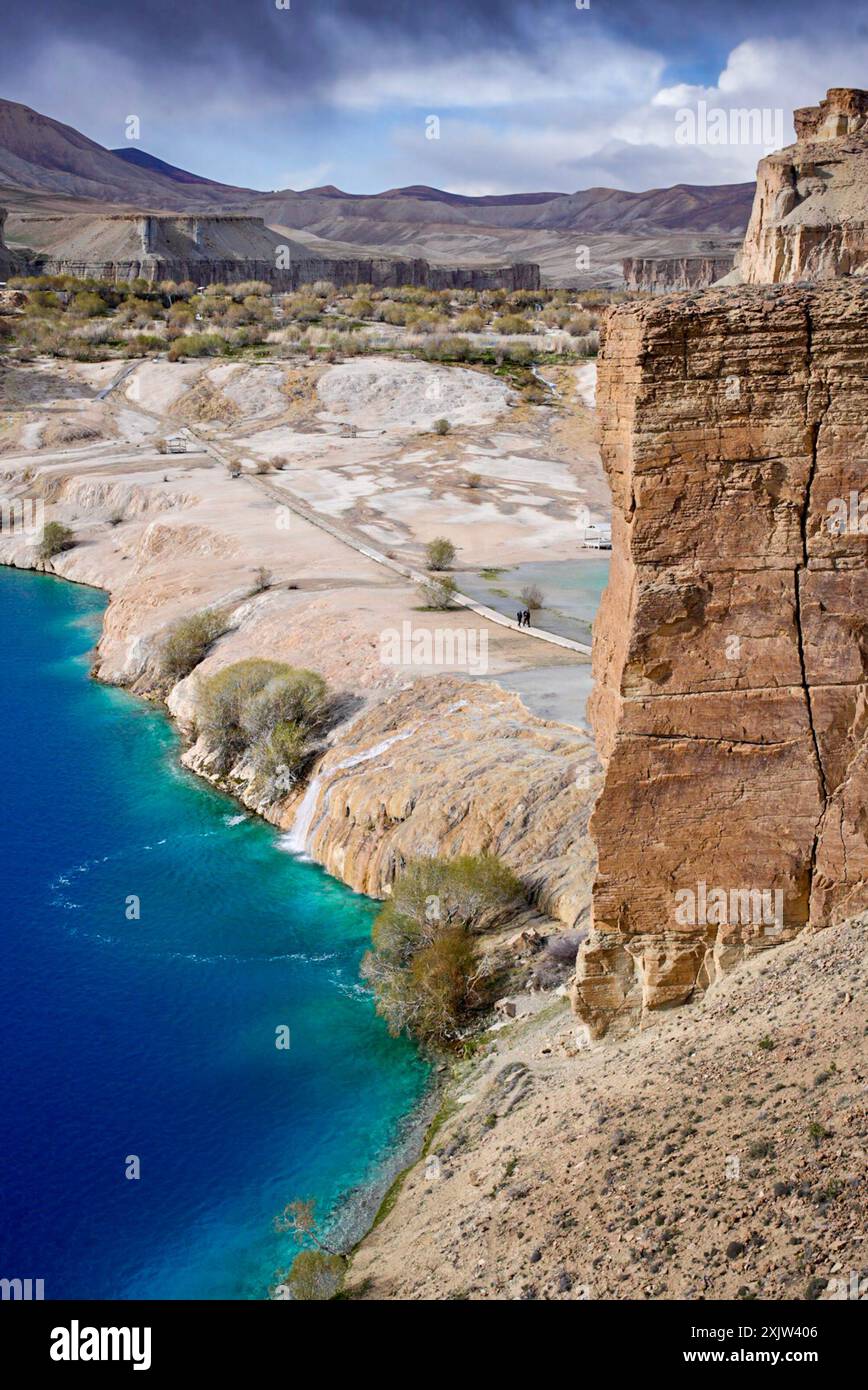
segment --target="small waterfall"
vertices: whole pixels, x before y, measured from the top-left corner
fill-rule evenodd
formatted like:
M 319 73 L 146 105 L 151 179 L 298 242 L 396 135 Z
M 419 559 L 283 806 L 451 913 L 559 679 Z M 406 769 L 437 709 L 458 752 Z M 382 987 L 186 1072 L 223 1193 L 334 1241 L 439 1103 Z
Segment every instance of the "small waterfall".
M 410 737 L 417 731 L 418 725 L 392 736 L 369 749 L 343 760 L 325 774 L 319 773 L 312 778 L 297 811 L 291 828 L 280 840 L 281 846 L 291 852 L 300 855 L 306 855 L 307 844 L 316 814 L 321 789 L 326 778 L 332 779 L 342 772 L 379 756 L 390 749 L 393 745 Z
M 305 854 L 307 838 L 315 812 L 320 790 L 323 780 L 323 775 L 316 775 L 311 780 L 296 813 L 291 829 L 282 837 L 280 842 L 283 847 L 294 853 Z

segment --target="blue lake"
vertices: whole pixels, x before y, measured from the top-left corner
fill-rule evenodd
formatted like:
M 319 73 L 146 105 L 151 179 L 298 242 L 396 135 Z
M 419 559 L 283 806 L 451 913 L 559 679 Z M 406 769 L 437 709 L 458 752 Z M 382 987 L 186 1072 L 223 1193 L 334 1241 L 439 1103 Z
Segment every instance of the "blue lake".
M 349 1233 L 358 1225 L 368 1183 L 408 1140 L 409 1118 L 428 1089 L 429 1069 L 410 1044 L 389 1037 L 357 975 L 376 906 L 278 848 L 277 833 L 179 768 L 177 738 L 163 714 L 122 692 L 96 684 L 87 674 L 105 603 L 103 595 L 43 576 L 0 569 L 0 629 L 3 641 L 0 732 L 4 907 L 0 929 L 0 1199 L 0 1277 L 45 1279 L 45 1297 L 260 1298 L 294 1254 L 290 1239 L 273 1233 L 273 1217 L 294 1197 L 315 1197 L 321 1214 Z M 290 1049 L 276 1048 L 276 1029 L 290 1028 Z M 126 1177 L 132 1155 L 140 1164 L 140 1178 Z

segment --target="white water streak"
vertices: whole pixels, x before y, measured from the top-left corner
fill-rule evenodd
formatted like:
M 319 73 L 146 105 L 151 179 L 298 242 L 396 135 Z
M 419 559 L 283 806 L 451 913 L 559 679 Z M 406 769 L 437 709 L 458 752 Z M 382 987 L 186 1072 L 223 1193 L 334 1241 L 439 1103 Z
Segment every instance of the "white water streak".
M 354 755 L 344 760 L 324 774 L 320 773 L 312 778 L 296 813 L 292 827 L 281 839 L 280 843 L 282 847 L 296 854 L 305 854 L 308 841 L 316 813 L 321 789 L 324 781 L 333 779 L 341 772 L 373 759 L 388 751 L 393 745 L 410 737 L 417 731 L 417 726 L 396 734 L 365 751 Z

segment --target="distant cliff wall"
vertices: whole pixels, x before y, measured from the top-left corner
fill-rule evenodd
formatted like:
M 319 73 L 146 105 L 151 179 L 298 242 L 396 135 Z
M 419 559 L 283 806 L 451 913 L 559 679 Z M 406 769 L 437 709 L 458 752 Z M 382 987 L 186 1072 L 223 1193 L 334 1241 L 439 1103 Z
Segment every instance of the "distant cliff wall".
M 708 287 L 732 270 L 737 248 L 734 244 L 732 249 L 711 253 L 664 257 L 634 257 L 623 259 L 622 270 L 626 286 L 628 290 L 656 293 L 665 293 Z
M 287 269 L 276 269 L 272 260 L 142 258 L 123 261 L 98 261 L 52 256 L 40 262 L 39 273 L 65 274 L 111 281 L 129 280 L 141 277 L 153 283 L 163 280 L 191 280 L 199 284 L 236 283 L 249 280 L 264 281 L 280 291 L 290 291 L 319 280 L 328 280 L 338 286 L 370 284 L 378 288 L 412 286 L 434 289 L 537 289 L 541 283 L 538 264 L 522 263 L 499 267 L 463 267 L 431 266 L 426 260 L 357 259 L 307 259 L 293 262 Z
M 613 493 L 613 570 L 595 626 L 592 717 L 607 775 L 591 824 L 599 856 L 592 935 L 579 956 L 574 1005 L 595 1032 L 634 1024 L 647 1011 L 683 1002 L 742 955 L 859 912 L 868 905 L 868 357 L 868 287 L 854 282 L 826 287 L 753 287 L 621 304 L 606 322 L 597 386 L 603 458 Z
M 20 253 L 14 251 L 5 244 L 4 231 L 8 213 L 6 208 L 0 207 L 0 279 L 4 280 L 13 275 L 24 273 L 27 267 L 25 257 Z
M 261 219 L 244 215 L 168 216 L 163 213 L 100 217 L 78 227 L 59 221 L 57 239 L 39 259 L 43 273 L 73 275 L 114 281 L 144 278 L 150 282 L 191 280 L 204 284 L 261 279 L 279 290 L 292 290 L 322 278 L 341 286 L 366 282 L 378 287 L 417 286 L 435 289 L 534 289 L 540 287 L 540 268 L 532 262 L 492 266 L 432 266 L 426 259 L 316 257 L 304 243 L 289 240 L 266 226 Z

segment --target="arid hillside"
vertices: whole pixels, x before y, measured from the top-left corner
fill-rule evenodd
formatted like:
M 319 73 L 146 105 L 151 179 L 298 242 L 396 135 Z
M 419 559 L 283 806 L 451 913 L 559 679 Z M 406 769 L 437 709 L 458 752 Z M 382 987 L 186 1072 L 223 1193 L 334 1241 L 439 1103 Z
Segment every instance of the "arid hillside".
M 399 1300 L 868 1299 L 868 1261 L 865 1245 L 868 1050 L 863 1002 L 868 981 L 868 923 L 864 919 L 797 939 L 750 962 L 690 1008 L 658 1017 L 648 1031 L 582 1051 L 565 1002 L 533 995 L 516 1018 L 490 1033 L 472 1062 L 460 1064 L 447 1109 L 424 1157 L 411 1169 L 389 1213 L 364 1241 L 353 1262 L 350 1281 L 358 1297 Z
M 46 230 L 29 218 L 44 211 L 46 198 L 76 199 L 75 213 L 121 210 L 245 211 L 260 217 L 286 240 L 301 235 L 319 257 L 343 258 L 381 256 L 428 260 L 434 265 L 470 265 L 533 262 L 540 265 L 544 284 L 614 285 L 621 283 L 621 261 L 626 257 L 688 256 L 700 253 L 711 238 L 713 251 L 726 249 L 748 224 L 754 184 L 700 186 L 684 184 L 635 193 L 611 188 L 593 188 L 571 193 L 535 192 L 473 198 L 423 186 L 390 189 L 374 195 L 349 194 L 333 187 L 265 193 L 221 184 L 169 164 L 135 145 L 111 151 L 66 125 L 13 102 L 0 100 L 0 193 L 11 213 L 10 232 L 16 243 L 39 248 L 54 240 L 55 225 Z M 586 249 L 577 263 L 577 245 Z

